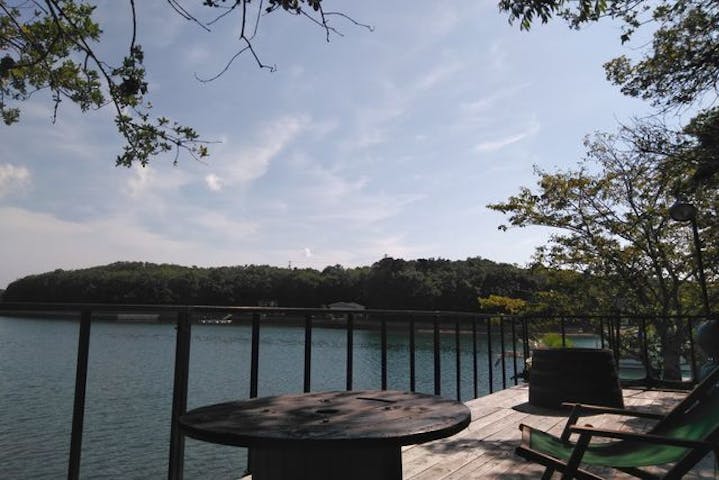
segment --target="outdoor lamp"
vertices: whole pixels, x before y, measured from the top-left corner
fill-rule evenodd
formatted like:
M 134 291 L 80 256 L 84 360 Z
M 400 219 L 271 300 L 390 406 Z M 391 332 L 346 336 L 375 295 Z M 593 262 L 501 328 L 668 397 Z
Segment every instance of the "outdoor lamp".
M 685 222 L 695 220 L 697 211 L 695 206 L 687 201 L 677 200 L 669 209 L 669 215 L 673 220 L 681 222 Z
M 669 209 L 669 215 L 673 220 L 681 222 L 690 222 L 692 228 L 698 274 L 698 278 L 702 292 L 704 312 L 707 317 L 710 317 L 711 313 L 708 297 L 707 288 L 702 255 L 701 244 L 699 233 L 696 221 L 697 209 L 693 204 L 683 200 L 678 199 Z
M 693 237 L 697 267 L 698 278 L 702 294 L 703 306 L 706 319 L 697 329 L 697 342 L 710 358 L 711 366 L 702 367 L 702 373 L 699 378 L 705 376 L 709 367 L 713 368 L 719 360 L 719 324 L 712 317 L 709 303 L 701 246 L 701 242 L 696 220 L 697 210 L 693 204 L 683 200 L 678 199 L 669 209 L 669 214 L 672 219 L 679 222 L 690 222 L 692 227 Z

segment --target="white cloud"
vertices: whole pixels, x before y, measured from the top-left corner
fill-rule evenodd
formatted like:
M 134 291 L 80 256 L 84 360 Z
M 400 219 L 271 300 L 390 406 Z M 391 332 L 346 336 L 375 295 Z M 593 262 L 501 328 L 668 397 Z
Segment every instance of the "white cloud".
M 176 191 L 187 184 L 191 183 L 192 178 L 187 172 L 174 167 L 154 167 L 149 165 L 144 167 L 135 164 L 130 171 L 130 177 L 127 181 L 125 191 L 127 195 L 136 200 L 142 199 L 146 206 L 148 198 L 158 202 L 166 198 L 166 194 Z
M 15 156 L 21 151 L 23 162 L 32 163 L 33 157 L 45 159 L 54 158 L 56 163 L 82 162 L 86 164 L 102 162 L 106 165 L 113 166 L 115 155 L 121 150 L 115 140 L 119 138 L 114 130 L 111 108 L 103 108 L 82 113 L 75 105 L 63 102 L 58 111 L 56 122 L 52 120 L 53 110 L 51 100 L 42 94 L 22 105 L 21 121 L 19 125 L 4 128 L 6 136 L 2 142 L 4 147 L 9 147 Z M 35 169 L 36 175 L 40 174 Z
M 352 197 L 337 205 L 326 205 L 322 211 L 317 211 L 308 218 L 317 222 L 341 222 L 345 228 L 355 229 L 360 228 L 365 228 L 370 225 L 389 219 L 399 214 L 408 206 L 424 198 L 424 195 L 416 194 L 369 194 L 362 196 Z
M 486 96 L 474 101 L 463 102 L 460 106 L 461 111 L 469 115 L 473 115 L 486 113 L 499 102 L 513 97 L 523 90 L 526 89 L 532 85 L 528 82 L 499 89 Z
M 201 65 L 213 57 L 213 52 L 211 48 L 205 45 L 195 44 L 186 49 L 183 59 L 194 65 Z
M 504 46 L 501 41 L 497 41 L 491 44 L 489 53 L 490 57 L 489 64 L 495 71 L 500 71 L 506 68 L 508 64 L 508 55 Z
M 337 228 L 330 225 L 340 222 L 344 228 L 354 229 L 370 225 L 397 215 L 414 202 L 424 198 L 424 194 L 376 191 L 371 188 L 377 185 L 377 178 L 373 183 L 371 176 L 354 173 L 356 169 L 350 166 L 346 172 L 342 166 L 328 168 L 315 162 L 311 157 L 297 155 L 292 157 L 292 168 L 297 170 L 296 177 L 298 183 L 283 190 L 282 194 L 294 199 L 291 203 L 283 203 L 283 210 L 277 210 L 277 214 L 283 217 L 289 214 L 298 215 L 302 222 L 310 222 L 318 228 Z
M 51 101 L 47 100 L 48 101 L 41 101 L 27 102 L 23 104 L 21 120 L 25 122 L 32 121 L 39 121 L 51 123 L 53 116 L 53 109 Z
M 287 115 L 276 119 L 272 122 L 265 125 L 257 135 L 257 140 L 255 144 L 241 149 L 236 153 L 219 153 L 216 163 L 217 167 L 221 169 L 221 177 L 225 185 L 232 184 L 242 184 L 251 182 L 263 176 L 267 171 L 273 159 L 289 146 L 296 140 L 298 136 L 308 129 L 310 125 L 309 117 L 302 115 L 295 116 Z M 234 148 L 229 141 L 225 145 L 224 150 Z
M 19 190 L 26 187 L 31 182 L 31 175 L 29 170 L 23 166 L 17 166 L 7 163 L 5 164 L 0 164 L 0 197 Z
M 238 249 L 238 243 L 247 239 L 258 232 L 258 226 L 252 222 L 236 221 L 223 214 L 198 210 L 186 212 L 184 216 L 178 216 L 176 220 L 184 234 L 151 231 L 141 223 L 142 218 L 132 213 L 120 213 L 92 220 L 82 221 L 70 221 L 61 219 L 51 214 L 12 207 L 0 207 L 0 222 L 3 226 L 3 247 L 0 257 L 4 268 L 0 272 L 0 289 L 9 282 L 26 275 L 62 268 L 80 268 L 123 260 L 137 260 L 188 265 L 228 265 L 241 262 L 242 256 L 248 261 L 252 255 Z M 201 236 L 190 234 L 201 231 Z
M 248 221 L 237 221 L 230 218 L 226 215 L 218 212 L 203 211 L 198 214 L 188 219 L 188 223 L 201 227 L 205 233 L 211 233 L 229 239 L 244 239 L 258 231 L 258 224 Z
M 359 106 L 356 110 L 356 123 L 349 140 L 344 146 L 350 150 L 367 148 L 384 143 L 390 136 L 390 123 L 405 113 L 406 107 L 401 99 L 402 94 L 398 91 L 395 92 L 391 86 L 387 88 L 391 91 L 386 95 L 387 100 L 376 105 L 366 106 Z
M 486 141 L 479 144 L 474 148 L 478 152 L 491 152 L 500 150 L 505 147 L 521 141 L 529 135 L 526 133 L 520 133 L 513 135 L 509 136 L 499 139 L 490 141 Z
M 79 222 L 62 220 L 52 215 L 18 208 L 0 207 L 0 222 L 3 226 L 3 268 L 0 274 L 0 286 L 25 275 L 63 268 L 78 268 L 125 259 L 129 260 L 138 259 L 171 262 L 197 255 L 192 253 L 199 249 L 190 243 L 148 232 L 140 227 L 129 217 L 119 215 L 87 222 Z
M 392 77 L 384 78 L 380 83 L 375 102 L 355 108 L 355 124 L 353 128 L 351 138 L 341 146 L 351 151 L 364 149 L 383 144 L 391 140 L 394 132 L 402 131 L 402 122 L 406 119 L 411 117 L 411 112 L 426 101 L 428 94 L 438 90 L 457 77 L 464 68 L 464 64 L 450 55 L 444 55 L 428 68 L 424 67 L 409 77 L 404 72 L 396 78 Z
M 497 139 L 482 142 L 474 147 L 475 152 L 492 152 L 500 150 L 508 146 L 516 143 L 526 138 L 535 134 L 541 129 L 537 122 L 533 122 L 530 126 L 522 132 Z
M 137 197 L 145 192 L 149 185 L 151 172 L 150 167 L 135 167 L 133 170 L 133 175 L 127 182 L 127 192 L 130 197 Z
M 365 254 L 373 258 L 379 259 L 385 255 L 397 258 L 413 258 L 426 253 L 432 250 L 425 246 L 419 245 L 412 245 L 401 235 L 392 235 L 377 238 L 370 242 L 365 249 Z
M 303 250 L 303 253 L 305 258 L 309 258 L 313 256 L 312 252 L 310 248 L 305 247 Z
M 431 89 L 441 83 L 452 77 L 461 70 L 462 64 L 455 60 L 442 62 L 436 65 L 430 70 L 421 75 L 414 86 L 414 95 L 427 90 Z
M 214 174 L 209 174 L 205 177 L 205 181 L 209 189 L 216 192 L 222 190 L 223 183 L 222 179 L 213 173 Z
M 310 164 L 308 159 L 304 159 L 303 174 L 307 176 L 308 180 L 302 190 L 303 197 L 309 200 L 317 202 L 325 207 L 338 204 L 346 199 L 351 195 L 358 194 L 367 186 L 368 180 L 366 176 L 352 178 L 348 179 L 336 172 L 330 170 L 319 165 Z

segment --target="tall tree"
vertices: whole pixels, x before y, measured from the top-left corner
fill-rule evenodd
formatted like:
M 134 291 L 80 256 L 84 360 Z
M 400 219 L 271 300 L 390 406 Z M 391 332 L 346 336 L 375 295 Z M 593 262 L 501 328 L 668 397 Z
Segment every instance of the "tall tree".
M 175 163 L 179 152 L 184 151 L 195 157 L 208 156 L 207 144 L 194 129 L 161 116 L 153 117 L 147 96 L 152 88 L 147 81 L 141 37 L 142 32 L 137 31 L 135 0 L 125 0 L 133 29 L 128 32 L 128 51 L 122 59 L 102 58 L 98 46 L 102 39 L 102 27 L 94 13 L 101 2 L 86 0 L 0 0 L 0 116 L 7 126 L 20 120 L 21 104 L 38 90 L 50 90 L 56 116 L 61 102 L 65 99 L 76 104 L 84 111 L 108 106 L 113 109 L 116 127 L 125 142 L 122 151 L 116 158 L 116 164 L 130 167 L 134 162 L 145 166 L 150 158 L 161 153 L 175 151 Z M 267 14 L 282 12 L 313 22 L 323 30 L 328 41 L 331 34 L 337 32 L 330 19 L 339 17 L 357 23 L 343 13 L 326 11 L 321 0 L 205 0 L 166 0 L 169 15 L 175 14 L 209 32 L 211 25 L 230 19 L 238 20 L 240 31 L 238 49 L 221 72 L 209 80 L 216 78 L 226 71 L 240 54 L 252 55 L 260 68 L 275 69 L 263 62 L 252 41 Z
M 708 93 L 717 94 L 719 74 L 719 3 L 712 0 L 499 0 L 499 9 L 508 14 L 510 22 L 518 21 L 521 29 L 530 29 L 536 19 L 545 23 L 555 16 L 562 18 L 573 28 L 578 29 L 589 23 L 605 19 L 609 19 L 620 22 L 622 27 L 620 38 L 622 43 L 630 41 L 637 30 L 648 25 L 654 28 L 652 41 L 638 48 L 642 54 L 635 62 L 623 55 L 608 62 L 605 67 L 609 79 L 622 88 L 623 93 L 651 100 L 655 105 L 669 107 L 683 106 L 695 103 Z
M 637 31 L 643 28 L 652 30 L 652 42 L 643 42 L 633 50 L 631 59 L 624 54 L 604 64 L 608 80 L 618 86 L 624 94 L 648 100 L 661 111 L 684 109 L 689 107 L 702 108 L 712 104 L 719 92 L 719 2 L 711 0 L 499 0 L 499 9 L 508 14 L 510 22 L 519 22 L 521 29 L 530 29 L 536 21 L 547 22 L 554 16 L 566 21 L 571 28 L 579 29 L 589 23 L 605 19 L 621 23 L 622 27 L 620 37 L 622 43 L 630 42 Z M 701 164 L 693 179 L 704 182 L 713 177 L 719 170 L 716 141 L 719 124 L 719 112 L 711 108 L 703 111 L 685 127 L 685 132 L 693 135 L 699 140 L 692 157 Z M 686 157 L 675 156 L 676 161 Z
M 522 227 L 532 225 L 551 227 L 554 231 L 549 244 L 538 248 L 536 254 L 538 262 L 554 267 L 583 271 L 607 280 L 615 295 L 629 296 L 629 300 L 646 313 L 658 315 L 656 327 L 664 355 L 663 364 L 665 379 L 680 379 L 679 364 L 680 344 L 684 335 L 667 316 L 687 313 L 687 305 L 702 305 L 698 301 L 686 302 L 687 298 L 698 298 L 696 284 L 690 281 L 695 275 L 696 264 L 686 226 L 669 220 L 668 208 L 674 201 L 676 178 L 681 176 L 680 163 L 661 166 L 664 154 L 654 155 L 636 146 L 634 132 L 624 129 L 617 135 L 599 134 L 586 140 L 587 154 L 576 170 L 553 173 L 538 170 L 538 190 L 524 188 L 505 202 L 489 205 L 492 209 L 508 214 L 510 226 Z M 696 196 L 699 209 L 715 218 L 717 211 L 715 196 Z

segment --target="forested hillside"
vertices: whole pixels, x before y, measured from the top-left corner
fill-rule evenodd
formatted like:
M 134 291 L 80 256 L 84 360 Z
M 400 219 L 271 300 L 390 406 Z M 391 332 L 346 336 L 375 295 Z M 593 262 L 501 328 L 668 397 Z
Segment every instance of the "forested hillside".
M 20 279 L 8 285 L 3 297 L 4 301 L 130 303 L 161 304 L 268 305 L 287 307 L 317 307 L 338 301 L 356 302 L 372 308 L 438 309 L 476 312 L 480 307 L 477 297 L 502 296 L 529 301 L 546 288 L 547 274 L 479 258 L 470 258 L 460 261 L 437 259 L 408 260 L 385 258 L 368 267 L 344 268 L 338 265 L 327 267 L 320 271 L 312 269 L 282 268 L 260 265 L 207 268 L 137 262 L 121 262 L 79 270 L 57 270 Z

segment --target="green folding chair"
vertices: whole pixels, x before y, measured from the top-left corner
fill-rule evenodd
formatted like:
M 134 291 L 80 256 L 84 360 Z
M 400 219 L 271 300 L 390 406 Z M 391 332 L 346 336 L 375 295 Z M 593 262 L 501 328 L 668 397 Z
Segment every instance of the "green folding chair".
M 522 424 L 522 444 L 515 449 L 518 455 L 547 467 L 542 478 L 548 480 L 556 470 L 562 473 L 562 479 L 580 479 L 602 480 L 602 477 L 580 468 L 580 464 L 613 468 L 642 479 L 679 479 L 711 451 L 719 458 L 719 367 L 697 386 L 666 416 L 630 410 L 578 404 L 574 405 L 562 434 L 558 437 Z M 582 414 L 598 414 L 605 413 L 659 420 L 647 433 L 641 433 L 600 429 L 575 424 Z M 647 471 L 642 467 L 673 464 L 667 472 L 660 476 Z M 597 443 L 590 443 L 594 437 L 613 439 Z M 569 441 L 572 434 L 578 434 L 576 441 Z

